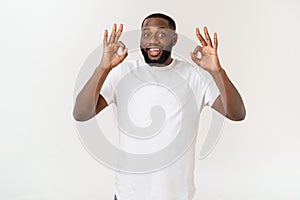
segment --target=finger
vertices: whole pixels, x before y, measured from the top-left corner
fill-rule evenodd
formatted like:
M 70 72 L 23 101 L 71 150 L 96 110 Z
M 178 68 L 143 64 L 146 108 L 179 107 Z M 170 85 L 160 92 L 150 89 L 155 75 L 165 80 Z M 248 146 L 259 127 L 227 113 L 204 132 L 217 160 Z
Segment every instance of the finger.
M 127 57 L 128 53 L 128 49 L 126 48 L 125 48 L 119 58 L 121 62 Z
M 111 43 L 115 41 L 116 33 L 116 24 L 114 24 L 112 30 L 112 34 L 111 32 L 110 38 L 108 43 Z
M 108 33 L 108 32 L 105 28 L 103 40 L 103 45 L 106 46 L 107 45 Z
M 202 51 L 203 47 L 202 47 L 198 45 L 199 46 L 196 46 L 193 53 L 195 54 L 196 57 L 199 51 L 202 55 Z
M 128 53 L 128 49 L 126 47 L 126 50 L 125 48 L 120 56 L 118 56 L 118 58 L 111 63 L 111 67 L 112 65 L 113 67 L 119 65 L 122 61 L 123 63 L 123 60 L 127 57 Z
M 124 43 L 122 41 L 118 41 L 118 47 L 121 47 L 123 51 L 125 48 L 126 48 Z
M 120 24 L 120 26 L 117 32 L 116 36 L 115 41 L 118 41 L 122 33 L 123 29 L 123 24 Z
M 201 60 L 192 52 L 190 54 L 192 60 L 196 63 L 197 63 Z
M 200 59 L 198 56 L 199 51 L 202 55 L 202 51 L 203 47 L 202 47 L 198 45 L 198 46 L 195 47 L 194 51 L 190 53 L 191 57 L 192 60 L 196 63 L 197 63 L 201 60 Z
M 217 51 L 218 45 L 218 41 L 217 34 L 215 31 L 214 36 L 214 47 Z
M 206 26 L 204 28 L 204 32 L 205 36 L 208 46 L 211 46 L 212 48 L 212 44 L 210 36 L 208 32 L 208 30 Z
M 196 28 L 196 35 L 200 42 L 202 46 L 207 46 L 207 44 L 200 32 L 199 28 Z

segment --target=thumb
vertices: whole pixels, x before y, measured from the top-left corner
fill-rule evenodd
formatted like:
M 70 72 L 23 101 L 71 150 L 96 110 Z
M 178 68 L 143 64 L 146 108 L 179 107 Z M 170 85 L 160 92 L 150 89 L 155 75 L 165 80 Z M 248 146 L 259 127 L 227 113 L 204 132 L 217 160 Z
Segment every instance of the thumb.
M 128 48 L 125 48 L 120 56 L 121 57 L 119 57 L 121 62 L 127 57 L 128 53 Z
M 194 52 L 190 52 L 191 59 L 197 64 L 200 62 L 200 59 L 196 56 Z

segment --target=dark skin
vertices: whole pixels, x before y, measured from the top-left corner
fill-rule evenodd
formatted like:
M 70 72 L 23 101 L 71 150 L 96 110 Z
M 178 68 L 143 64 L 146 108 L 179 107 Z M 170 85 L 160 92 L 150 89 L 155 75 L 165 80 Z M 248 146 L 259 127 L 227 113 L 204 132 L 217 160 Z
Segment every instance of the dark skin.
M 208 31 L 207 27 L 204 27 L 204 38 L 201 34 L 199 28 L 196 28 L 196 35 L 199 40 L 201 44 L 197 46 L 193 52 L 191 52 L 191 57 L 194 62 L 199 66 L 210 73 L 216 83 L 219 90 L 221 94 L 215 101 L 212 107 L 214 109 L 230 120 L 239 121 L 243 120 L 245 118 L 246 112 L 244 104 L 241 96 L 233 84 L 230 80 L 225 71 L 221 66 L 217 52 L 218 46 L 218 42 L 217 33 L 214 33 L 213 43 Z M 197 57 L 197 53 L 201 53 L 202 57 L 200 58 Z
M 151 19 L 146 19 L 144 23 L 143 22 L 141 37 L 140 44 L 141 48 L 145 49 L 147 52 L 148 57 L 152 60 L 158 60 L 162 54 L 162 50 L 164 50 L 171 51 L 170 47 L 172 47 L 176 44 L 178 36 L 177 35 L 174 30 L 170 29 L 169 25 L 167 20 L 160 18 L 149 18 Z M 158 66 L 162 67 L 170 64 L 172 61 L 171 55 L 170 55 L 165 62 L 159 65 Z M 151 55 L 150 50 L 146 50 L 151 48 L 155 49 L 159 49 L 159 53 L 157 55 L 153 56 Z
M 107 103 L 100 93 L 103 83 L 111 69 L 119 65 L 128 56 L 128 51 L 124 44 L 119 39 L 123 30 L 123 25 L 121 24 L 118 30 L 116 24 L 114 24 L 110 37 L 108 39 L 108 31 L 105 30 L 103 39 L 104 49 L 102 58 L 100 63 L 89 80 L 79 94 L 78 94 L 74 108 L 73 114 L 75 119 L 79 121 L 85 121 L 95 116 L 108 105 Z M 204 37 L 200 32 L 199 28 L 196 28 L 196 35 L 201 45 L 197 46 L 191 54 L 191 59 L 200 67 L 209 72 L 215 81 L 220 92 L 220 96 L 215 101 L 212 108 L 220 113 L 227 118 L 235 121 L 239 121 L 245 118 L 246 113 L 243 101 L 239 93 L 228 77 L 221 65 L 217 54 L 218 42 L 217 34 L 214 33 L 213 43 L 208 31 L 207 27 L 204 27 Z M 175 31 L 170 28 L 167 20 L 160 18 L 150 18 L 144 21 L 142 28 L 142 34 L 140 43 L 142 48 L 146 49 L 150 59 L 155 60 L 160 58 L 162 49 L 167 49 L 175 45 L 178 37 Z M 172 61 L 171 54 L 165 61 L 157 67 L 163 67 L 169 65 Z M 118 49 L 122 48 L 122 54 L 118 55 Z M 197 57 L 197 53 L 201 53 L 201 58 Z

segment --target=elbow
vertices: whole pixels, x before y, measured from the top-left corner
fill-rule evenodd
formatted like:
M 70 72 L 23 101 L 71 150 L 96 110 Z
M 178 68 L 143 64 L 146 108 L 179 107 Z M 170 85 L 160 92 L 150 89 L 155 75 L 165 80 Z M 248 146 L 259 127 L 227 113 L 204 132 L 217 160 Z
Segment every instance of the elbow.
M 243 121 L 245 119 L 245 115 L 241 116 L 238 116 L 231 119 L 231 120 L 236 121 Z
M 74 109 L 73 112 L 73 117 L 76 121 L 81 122 L 83 122 L 88 120 L 92 117 L 90 117 L 83 115 L 79 112 Z
M 233 121 L 243 121 L 246 117 L 246 112 L 243 108 L 243 111 L 242 111 L 237 114 L 233 116 L 227 116 L 227 118 Z
M 82 103 L 78 103 L 76 99 L 76 102 L 73 108 L 73 114 L 72 112 L 73 117 L 76 121 L 81 122 L 86 121 L 92 118 L 95 114 L 93 107 L 89 105 Z
M 83 122 L 81 121 L 86 121 L 84 118 L 77 114 L 78 113 L 73 112 L 73 117 L 76 121 Z

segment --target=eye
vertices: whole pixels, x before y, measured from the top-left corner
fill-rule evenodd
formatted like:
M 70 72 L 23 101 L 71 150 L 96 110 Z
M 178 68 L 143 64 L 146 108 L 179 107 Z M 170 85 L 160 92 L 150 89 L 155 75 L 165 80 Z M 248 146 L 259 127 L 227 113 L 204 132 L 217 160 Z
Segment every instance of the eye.
M 158 36 L 160 38 L 162 38 L 166 36 L 166 34 L 164 33 L 159 33 Z
M 150 33 L 145 33 L 144 32 L 143 37 L 147 38 L 150 37 Z

